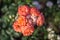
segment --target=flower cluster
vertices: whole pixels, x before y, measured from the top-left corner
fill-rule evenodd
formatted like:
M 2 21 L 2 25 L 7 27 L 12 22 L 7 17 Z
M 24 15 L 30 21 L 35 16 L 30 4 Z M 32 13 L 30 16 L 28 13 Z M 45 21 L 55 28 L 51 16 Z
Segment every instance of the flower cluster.
M 19 15 L 17 19 L 13 24 L 13 29 L 17 32 L 21 32 L 24 36 L 28 36 L 32 35 L 32 34 L 34 31 L 34 25 L 41 26 L 42 26 L 44 22 L 44 18 L 43 14 L 38 11 L 35 7 L 30 7 L 26 5 L 22 5 L 24 6 L 19 6 L 18 9 L 18 15 Z

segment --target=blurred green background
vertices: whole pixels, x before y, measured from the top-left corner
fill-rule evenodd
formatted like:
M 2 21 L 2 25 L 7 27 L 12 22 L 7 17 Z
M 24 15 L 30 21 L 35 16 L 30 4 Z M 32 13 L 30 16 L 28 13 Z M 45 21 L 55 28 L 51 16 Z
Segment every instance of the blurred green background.
M 0 0 L 0 40 L 60 40 L 60 0 Z M 12 25 L 14 21 L 17 17 L 17 10 L 18 6 L 20 6 L 21 5 L 25 5 L 34 6 L 39 10 L 42 12 L 43 12 L 45 18 L 45 22 L 43 26 L 41 27 L 37 27 L 32 35 L 33 36 L 28 36 L 26 37 L 24 36 L 20 33 L 15 32 L 12 27 Z

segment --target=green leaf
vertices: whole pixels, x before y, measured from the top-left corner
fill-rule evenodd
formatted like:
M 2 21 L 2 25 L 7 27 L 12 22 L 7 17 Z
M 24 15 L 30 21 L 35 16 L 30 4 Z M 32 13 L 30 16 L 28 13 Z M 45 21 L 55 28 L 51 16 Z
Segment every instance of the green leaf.
M 13 1 L 11 0 L 3 0 L 3 3 L 5 4 L 9 4 Z
M 36 36 L 38 34 L 39 28 L 38 26 L 37 30 L 36 28 L 33 34 L 33 36 Z
M 32 1 L 33 0 L 25 0 L 27 4 L 30 4 Z
M 27 37 L 22 37 L 22 40 L 27 40 L 29 38 Z
M 6 12 L 8 11 L 7 5 L 6 5 L 2 7 L 1 10 L 4 14 Z

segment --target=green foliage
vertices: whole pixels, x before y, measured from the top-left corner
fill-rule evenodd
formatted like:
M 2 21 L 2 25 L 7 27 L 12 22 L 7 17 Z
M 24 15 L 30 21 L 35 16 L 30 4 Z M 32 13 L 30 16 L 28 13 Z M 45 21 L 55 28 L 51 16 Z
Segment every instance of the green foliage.
M 21 33 L 18 33 L 13 30 L 12 24 L 13 24 L 14 21 L 17 15 L 17 8 L 18 8 L 18 6 L 20 6 L 20 5 L 28 4 L 30 7 L 32 4 L 31 3 L 33 2 L 32 0 L 23 0 L 23 1 L 22 0 L 3 0 L 1 5 L 1 11 L 3 12 L 1 14 L 4 14 L 0 17 L 0 30 L 1 32 L 0 32 L 0 38 L 1 40 L 15 40 L 15 38 L 19 37 L 18 38 L 21 36 L 21 40 L 47 40 L 48 39 L 48 33 L 46 29 L 47 29 L 48 26 L 47 24 L 49 24 L 50 22 L 53 23 L 54 26 L 53 26 L 53 29 L 55 30 L 56 33 L 58 31 L 59 34 L 59 29 L 60 29 L 60 9 L 57 7 L 57 4 L 56 5 L 53 5 L 53 7 L 51 8 L 46 7 L 46 8 L 40 10 L 44 10 L 42 11 L 44 14 L 46 20 L 45 20 L 45 25 L 42 26 L 42 27 L 39 27 L 35 29 L 34 33 L 33 33 L 34 34 L 28 37 L 22 36 L 22 34 Z M 42 1 L 42 0 L 38 0 L 39 2 L 46 2 L 48 0 Z M 58 29 L 59 28 L 59 29 Z M 17 40 L 17 39 L 16 40 Z M 20 39 L 19 40 L 20 40 Z

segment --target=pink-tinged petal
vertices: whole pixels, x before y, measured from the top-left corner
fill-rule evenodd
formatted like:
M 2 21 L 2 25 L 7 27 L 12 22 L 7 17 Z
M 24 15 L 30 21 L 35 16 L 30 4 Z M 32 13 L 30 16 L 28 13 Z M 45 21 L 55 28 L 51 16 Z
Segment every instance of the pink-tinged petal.
M 44 15 L 41 13 L 37 20 L 37 24 L 38 26 L 42 26 L 44 24 L 45 18 L 44 20 Z

